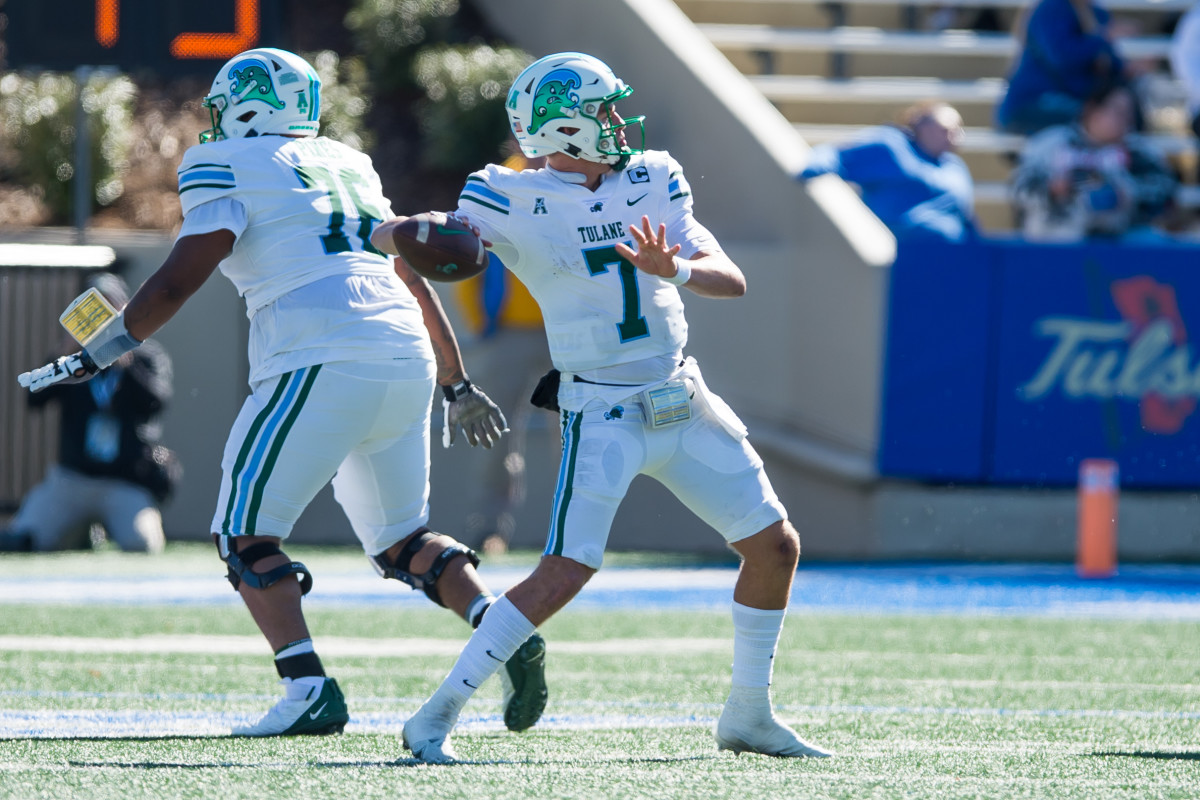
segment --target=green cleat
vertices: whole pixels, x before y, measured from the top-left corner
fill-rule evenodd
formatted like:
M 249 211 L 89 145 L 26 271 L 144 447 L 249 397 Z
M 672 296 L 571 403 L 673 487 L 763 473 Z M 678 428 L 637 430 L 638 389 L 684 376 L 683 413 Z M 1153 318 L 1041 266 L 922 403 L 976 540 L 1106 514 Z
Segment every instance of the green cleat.
M 536 631 L 514 654 L 505 664 L 500 673 L 503 689 L 503 714 L 506 727 L 512 731 L 523 731 L 533 726 L 543 713 L 548 699 L 544 668 L 546 645 L 544 640 Z
M 267 712 L 264 717 L 252 725 L 235 727 L 231 735 L 255 737 L 339 734 L 349 720 L 348 710 L 342 692 L 333 678 L 304 678 L 293 680 L 286 678 L 281 681 L 285 686 L 286 696 Z

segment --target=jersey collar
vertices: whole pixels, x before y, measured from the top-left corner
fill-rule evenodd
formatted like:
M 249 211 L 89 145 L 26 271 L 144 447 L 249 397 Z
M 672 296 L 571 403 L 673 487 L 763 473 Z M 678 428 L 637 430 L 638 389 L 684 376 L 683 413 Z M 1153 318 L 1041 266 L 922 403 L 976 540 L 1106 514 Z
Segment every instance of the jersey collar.
M 549 166 L 543 167 L 547 172 L 565 183 L 577 185 L 587 184 L 588 176 L 583 173 L 561 171 Z

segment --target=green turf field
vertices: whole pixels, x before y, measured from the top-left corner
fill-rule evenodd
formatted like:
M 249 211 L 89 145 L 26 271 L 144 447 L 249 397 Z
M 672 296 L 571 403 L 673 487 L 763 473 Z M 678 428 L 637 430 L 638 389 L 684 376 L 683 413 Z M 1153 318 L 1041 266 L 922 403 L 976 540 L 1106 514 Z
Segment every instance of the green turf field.
M 401 747 L 398 729 L 446 673 L 468 630 L 445 612 L 420 608 L 312 608 L 310 622 L 327 668 L 345 690 L 353 719 L 344 736 L 260 741 L 223 738 L 217 728 L 236 716 L 257 716 L 276 700 L 275 676 L 267 649 L 241 606 L 93 606 L 0 604 L 0 797 L 9 798 L 390 798 L 1111 798 L 1194 798 L 1200 796 L 1200 629 L 1198 623 L 984 616 L 791 615 L 776 664 L 774 692 L 780 715 L 811 740 L 838 753 L 833 759 L 788 761 L 716 752 L 710 732 L 728 684 L 731 626 L 726 614 L 706 611 L 565 611 L 545 626 L 551 699 L 544 723 L 523 734 L 509 734 L 498 721 L 499 689 L 494 680 L 468 706 L 454 746 L 469 763 L 442 768 L 415 764 Z M 0 576 L 43 570 L 54 573 L 131 563 L 105 554 L 54 561 L 0 561 Z

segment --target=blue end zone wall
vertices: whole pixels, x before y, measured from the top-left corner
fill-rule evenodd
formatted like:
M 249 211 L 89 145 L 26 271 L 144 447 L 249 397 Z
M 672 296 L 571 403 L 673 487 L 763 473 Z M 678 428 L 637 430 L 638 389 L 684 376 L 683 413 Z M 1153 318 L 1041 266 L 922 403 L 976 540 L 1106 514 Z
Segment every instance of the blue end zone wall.
M 974 483 L 982 480 L 985 471 L 984 412 L 988 396 L 990 309 L 993 252 L 985 247 L 952 245 L 906 244 L 900 248 L 891 275 L 884 388 L 883 418 L 879 467 L 882 474 L 923 478 L 937 481 Z
M 1174 243 L 1138 245 L 1098 242 L 1081 245 L 1036 245 L 1014 241 L 987 241 L 961 245 L 902 245 L 892 274 L 879 465 L 881 474 L 944 483 L 1049 486 L 1074 485 L 1082 458 L 1113 458 L 1120 464 L 1122 486 L 1173 489 L 1200 486 L 1200 359 L 1190 337 L 1200 334 L 1200 248 Z

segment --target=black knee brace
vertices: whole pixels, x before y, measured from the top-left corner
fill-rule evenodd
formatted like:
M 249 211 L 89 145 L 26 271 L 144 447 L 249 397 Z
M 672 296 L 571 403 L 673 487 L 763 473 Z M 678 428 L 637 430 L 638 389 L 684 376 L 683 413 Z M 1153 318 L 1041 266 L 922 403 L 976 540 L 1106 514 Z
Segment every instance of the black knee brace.
M 387 579 L 396 579 L 409 585 L 415 590 L 422 590 L 436 604 L 445 607 L 436 588 L 436 584 L 449 562 L 460 555 L 466 556 L 473 566 L 478 566 L 479 558 L 474 551 L 458 542 L 449 545 L 434 560 L 429 570 L 423 574 L 417 575 L 409 571 L 413 557 L 431 540 L 438 535 L 428 530 L 411 539 L 397 557 L 395 563 L 388 563 L 386 553 L 371 557 L 372 563 L 381 576 Z
M 302 597 L 310 591 L 313 583 L 311 575 L 302 563 L 293 561 L 275 568 L 265 573 L 254 573 L 251 568 L 255 563 L 267 557 L 286 554 L 274 543 L 264 542 L 250 546 L 240 552 L 234 551 L 234 537 L 222 537 L 225 541 L 218 540 L 218 549 L 228 568 L 227 578 L 236 591 L 242 582 L 255 589 L 266 589 L 290 574 L 299 574 Z

